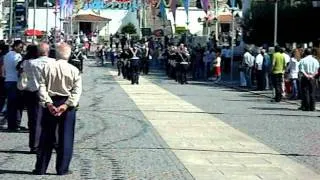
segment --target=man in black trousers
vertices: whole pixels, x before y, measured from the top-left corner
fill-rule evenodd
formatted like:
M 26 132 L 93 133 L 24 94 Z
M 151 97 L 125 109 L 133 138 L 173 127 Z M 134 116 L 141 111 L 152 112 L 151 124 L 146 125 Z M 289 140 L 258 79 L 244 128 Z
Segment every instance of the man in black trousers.
M 304 53 L 304 57 L 300 62 L 300 71 L 302 74 L 301 82 L 302 98 L 301 107 L 300 109 L 304 111 L 315 111 L 315 101 L 316 81 L 316 77 L 318 73 L 319 65 L 319 61 L 315 58 L 312 56 L 312 52 L 311 49 L 306 49 Z
M 75 108 L 79 101 L 82 90 L 82 82 L 79 70 L 68 62 L 71 52 L 71 48 L 68 44 L 62 43 L 56 47 L 57 61 L 48 64 L 44 67 L 40 81 L 40 85 L 39 92 L 40 102 L 43 106 L 42 130 L 36 164 L 33 173 L 39 175 L 45 174 L 54 148 L 56 149 L 57 156 L 56 161 L 56 170 L 58 175 L 70 174 L 69 167 L 72 157 L 73 149 L 76 112 Z

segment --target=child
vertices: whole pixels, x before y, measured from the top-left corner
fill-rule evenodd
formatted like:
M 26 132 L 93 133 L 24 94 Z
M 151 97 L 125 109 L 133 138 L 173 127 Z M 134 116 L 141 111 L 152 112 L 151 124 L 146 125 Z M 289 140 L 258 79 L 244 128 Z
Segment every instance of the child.
M 221 51 L 222 50 L 218 49 L 216 51 L 216 57 L 213 63 L 214 71 L 214 75 L 216 78 L 215 82 L 219 82 L 221 79 Z

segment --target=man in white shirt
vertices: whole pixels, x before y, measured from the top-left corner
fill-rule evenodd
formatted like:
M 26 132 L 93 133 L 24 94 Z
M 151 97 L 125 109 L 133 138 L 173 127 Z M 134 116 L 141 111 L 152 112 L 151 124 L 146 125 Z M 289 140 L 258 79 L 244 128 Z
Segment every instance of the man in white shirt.
M 24 92 L 25 99 L 28 113 L 28 123 L 30 130 L 29 138 L 29 142 L 30 152 L 34 153 L 37 151 L 39 143 L 41 130 L 40 124 L 41 120 L 41 108 L 39 105 L 39 98 L 38 94 L 40 78 L 41 78 L 41 72 L 43 71 L 45 64 L 54 62 L 56 60 L 48 57 L 49 53 L 49 45 L 46 43 L 41 43 L 38 48 L 37 46 L 33 47 L 36 54 L 39 54 L 40 57 L 35 59 L 30 59 L 23 62 L 23 71 L 26 73 L 28 81 L 27 82 L 27 86 Z
M 67 62 L 71 54 L 71 47 L 65 43 L 61 44 L 56 47 L 57 57 L 58 61 L 51 63 L 47 63 L 43 70 L 39 85 L 39 92 L 40 102 L 43 106 L 43 116 L 41 124 L 42 126 L 41 136 L 35 169 L 32 173 L 39 175 L 45 174 L 50 160 L 53 148 L 56 147 L 57 158 L 56 163 L 56 170 L 58 175 L 63 175 L 70 174 L 69 167 L 72 158 L 74 139 L 76 113 L 75 108 L 79 101 L 82 90 L 82 83 L 80 73 L 78 69 Z
M 259 91 L 263 91 L 264 89 L 264 79 L 263 66 L 264 56 L 262 54 L 262 49 L 260 49 L 259 52 L 260 53 L 256 56 L 255 61 L 256 76 L 257 82 L 257 90 Z
M 249 51 L 250 50 L 246 48 L 245 51 L 244 57 L 243 58 L 245 71 L 246 83 L 248 89 L 249 87 L 249 90 L 252 86 L 252 78 L 251 80 L 252 72 L 252 68 L 254 64 L 254 55 L 253 57 Z
M 287 51 L 286 48 L 282 48 L 281 51 L 282 54 L 285 60 L 285 63 L 287 67 L 290 61 L 290 57 L 288 53 L 288 49 Z M 285 75 L 282 79 L 283 80 L 282 85 L 282 96 L 285 97 L 286 97 L 287 94 L 286 95 L 286 91 L 287 93 L 285 83 L 286 77 Z
M 312 50 L 310 49 L 306 49 L 304 53 L 305 57 L 301 59 L 299 67 L 301 74 L 302 72 L 301 84 L 301 88 L 302 94 L 301 92 L 302 98 L 301 107 L 300 109 L 304 111 L 314 111 L 315 109 L 315 100 L 316 80 L 315 78 L 318 73 L 319 65 L 319 61 L 315 58 L 312 55 Z
M 291 82 L 292 92 L 290 99 L 294 100 L 298 98 L 298 81 L 299 67 L 299 63 L 295 57 L 292 57 L 289 62 L 286 70 L 289 75 L 289 78 Z
M 17 40 L 13 42 L 12 50 L 5 55 L 4 60 L 3 70 L 5 78 L 5 85 L 7 96 L 7 113 L 8 127 L 8 131 L 19 131 L 21 127 L 20 128 L 21 120 L 22 110 L 20 106 L 18 105 L 22 104 L 20 101 L 21 99 L 19 91 L 17 88 L 18 74 L 16 67 L 21 60 L 22 62 L 22 57 L 20 53 L 22 52 L 24 45 L 22 41 L 21 40 Z

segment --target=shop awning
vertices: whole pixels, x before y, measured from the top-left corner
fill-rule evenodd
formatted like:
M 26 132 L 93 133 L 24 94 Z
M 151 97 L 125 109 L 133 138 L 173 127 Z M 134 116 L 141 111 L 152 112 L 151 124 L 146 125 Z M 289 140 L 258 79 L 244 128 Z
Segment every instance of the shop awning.
M 111 21 L 111 19 L 103 17 L 98 15 L 92 14 L 78 14 L 80 15 L 76 15 L 73 17 L 73 21 L 84 22 L 107 22 Z
M 219 23 L 226 23 L 227 24 L 232 23 L 232 15 L 219 15 L 218 18 Z

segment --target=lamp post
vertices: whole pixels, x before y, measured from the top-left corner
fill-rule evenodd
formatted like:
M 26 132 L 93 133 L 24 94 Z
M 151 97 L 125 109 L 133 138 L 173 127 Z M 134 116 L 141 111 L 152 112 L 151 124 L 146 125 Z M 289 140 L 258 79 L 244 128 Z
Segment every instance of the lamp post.
M 48 42 L 48 23 L 49 9 L 49 0 L 46 0 L 45 5 L 46 3 L 46 39 Z
M 34 45 L 35 41 L 35 31 L 36 17 L 35 18 L 36 14 L 36 10 L 37 0 L 34 0 L 33 9 L 34 10 L 33 13 L 33 33 L 32 42 Z
M 234 8 L 231 8 L 232 18 L 232 29 L 231 34 L 232 32 L 231 37 L 231 55 L 230 70 L 230 80 L 233 81 L 233 72 L 234 56 L 234 45 L 235 31 L 234 33 L 235 29 L 235 16 L 238 17 L 240 16 L 237 13 L 234 17 L 234 12 L 238 9 Z
M 278 0 L 275 0 L 275 8 L 274 23 L 274 48 L 277 44 L 277 32 L 278 26 L 277 28 L 278 24 Z

